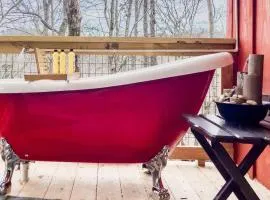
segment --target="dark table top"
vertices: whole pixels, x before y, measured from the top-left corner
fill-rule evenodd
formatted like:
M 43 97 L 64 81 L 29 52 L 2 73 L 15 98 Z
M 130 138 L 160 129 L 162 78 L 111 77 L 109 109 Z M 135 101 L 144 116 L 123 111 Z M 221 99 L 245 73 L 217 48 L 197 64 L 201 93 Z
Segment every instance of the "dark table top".
M 260 122 L 260 124 L 255 126 L 243 125 L 239 125 L 226 122 L 223 118 L 215 115 L 184 115 L 184 117 L 188 122 L 193 130 L 194 130 L 208 138 L 208 139 L 213 140 L 220 142 L 239 143 L 248 143 L 253 144 L 259 142 L 263 140 L 270 145 L 270 119 L 269 117 L 264 120 Z

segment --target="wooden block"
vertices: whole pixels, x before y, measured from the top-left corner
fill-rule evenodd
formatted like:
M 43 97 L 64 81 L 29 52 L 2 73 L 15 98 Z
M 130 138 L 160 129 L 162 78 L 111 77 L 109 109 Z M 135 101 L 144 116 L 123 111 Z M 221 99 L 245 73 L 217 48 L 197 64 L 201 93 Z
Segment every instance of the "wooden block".
M 30 81 L 45 80 L 67 80 L 67 74 L 40 74 L 36 75 L 24 75 L 24 77 L 25 81 L 29 81 L 32 82 Z
M 39 74 L 48 74 L 49 72 L 49 68 L 46 64 L 46 58 L 45 60 L 46 55 L 45 51 L 38 48 L 36 48 L 34 50 L 35 52 L 35 56 L 36 60 L 37 70 Z
M 176 147 L 170 156 L 170 159 L 190 160 L 192 160 L 205 161 L 210 160 L 208 156 L 205 152 L 203 148 L 199 147 L 189 146 L 180 146 Z M 228 153 L 233 158 L 234 151 L 233 146 L 233 144 L 229 143 L 223 143 L 223 145 Z
M 205 167 L 205 162 L 207 161 L 203 160 L 198 160 L 198 166 L 201 167 Z
M 208 156 L 206 154 L 202 148 L 200 147 L 182 146 L 178 146 L 180 147 L 176 147 L 174 151 L 172 153 L 170 157 L 170 159 L 174 159 L 189 160 L 209 160 Z

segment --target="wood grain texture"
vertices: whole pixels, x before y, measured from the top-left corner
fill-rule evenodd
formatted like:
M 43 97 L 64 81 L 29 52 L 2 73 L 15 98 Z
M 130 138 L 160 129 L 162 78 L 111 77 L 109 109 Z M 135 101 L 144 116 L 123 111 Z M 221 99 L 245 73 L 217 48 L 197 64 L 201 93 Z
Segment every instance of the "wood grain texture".
M 31 37 L 25 36 L 0 36 L 0 53 L 18 53 L 24 48 L 31 53 L 36 48 L 43 49 L 46 51 L 52 51 L 55 49 L 73 49 L 78 54 L 82 53 L 95 54 L 106 54 L 151 55 L 192 55 L 210 53 L 225 51 L 233 51 L 235 44 L 235 39 L 211 38 L 162 38 L 158 37 L 154 38 L 134 37 L 130 37 L 126 38 L 122 37 L 117 38 L 113 37 L 112 38 L 104 37 L 66 37 L 52 36 L 48 37 L 32 36 Z
M 120 165 L 98 164 L 76 163 L 35 162 L 30 164 L 30 181 L 24 185 L 20 185 L 20 171 L 15 171 L 13 179 L 13 187 L 10 195 L 15 196 L 41 198 L 81 200 L 112 199 L 130 199 L 155 200 L 157 196 L 153 195 L 151 191 L 152 183 L 151 177 L 145 174 L 139 164 Z M 172 200 L 186 199 L 199 200 L 207 200 L 212 199 L 224 181 L 215 168 L 210 162 L 206 162 L 206 168 L 197 167 L 197 162 L 169 161 L 162 175 L 164 180 L 165 186 L 170 191 Z M 270 192 L 256 181 L 252 181 L 248 179 L 261 199 L 270 199 Z M 3 164 L 0 160 L 0 169 L 2 174 Z M 235 196 L 231 196 L 228 200 L 234 200 Z
M 29 82 L 40 80 L 67 80 L 67 74 L 39 74 L 37 75 L 24 75 L 25 82 L 26 81 L 31 81 Z

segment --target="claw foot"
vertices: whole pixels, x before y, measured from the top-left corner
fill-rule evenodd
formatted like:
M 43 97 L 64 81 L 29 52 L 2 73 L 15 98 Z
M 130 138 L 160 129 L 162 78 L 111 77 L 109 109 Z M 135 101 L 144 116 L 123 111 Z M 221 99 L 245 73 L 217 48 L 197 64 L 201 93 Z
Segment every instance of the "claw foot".
M 0 186 L 0 196 L 5 195 L 10 192 L 11 188 L 11 182 L 7 182 L 9 183 L 2 183 Z
M 170 199 L 170 195 L 167 189 L 162 189 L 159 193 L 159 200 L 169 200 Z
M 167 189 L 164 188 L 162 181 L 161 174 L 162 170 L 166 167 L 167 163 L 168 155 L 169 151 L 169 147 L 167 146 L 165 146 L 156 156 L 146 163 L 143 164 L 142 167 L 147 170 L 146 174 L 152 175 L 153 185 L 153 186 L 152 190 L 159 195 L 159 200 L 166 200 L 170 199 L 170 195 Z
M 20 159 L 19 158 L 12 149 L 10 145 L 8 143 L 4 138 L 0 138 L 1 154 L 1 156 L 5 164 L 5 170 L 2 178 L 0 182 L 0 195 L 4 195 L 10 192 L 11 186 L 11 181 L 14 169 L 15 169 L 16 165 L 17 167 L 20 163 Z

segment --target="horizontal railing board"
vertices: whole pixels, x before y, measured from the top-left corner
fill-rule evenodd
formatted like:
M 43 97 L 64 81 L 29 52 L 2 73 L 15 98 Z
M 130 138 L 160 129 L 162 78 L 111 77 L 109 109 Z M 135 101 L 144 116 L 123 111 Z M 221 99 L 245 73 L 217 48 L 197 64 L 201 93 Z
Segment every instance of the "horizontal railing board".
M 235 44 L 235 39 L 225 38 L 192 38 L 170 37 L 117 37 L 92 37 L 72 36 L 0 36 L 0 42 L 68 42 L 73 43 L 74 41 L 78 43 L 83 42 L 83 43 L 87 42 L 96 43 L 108 42 L 129 43 L 183 43 L 198 43 L 196 44 L 202 43 L 225 44 L 223 43 L 230 44 Z
M 235 39 L 225 39 L 220 38 L 216 39 L 206 38 L 139 38 L 132 37 L 128 38 L 90 37 L 46 37 L 36 36 L 32 37 L 26 36 L 0 36 L 0 53 L 19 53 L 24 47 L 30 52 L 35 48 L 46 49 L 49 51 L 56 49 L 74 49 L 79 53 L 104 54 L 140 55 L 199 55 L 224 51 L 232 52 L 235 47 Z
M 201 147 L 189 146 L 177 146 L 174 150 L 170 156 L 170 159 L 190 160 L 210 160 L 206 153 L 205 152 Z M 225 143 L 227 144 L 223 144 L 225 148 L 228 152 L 231 157 L 233 157 L 234 151 L 233 145 L 230 143 Z

